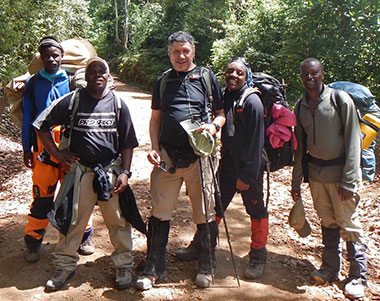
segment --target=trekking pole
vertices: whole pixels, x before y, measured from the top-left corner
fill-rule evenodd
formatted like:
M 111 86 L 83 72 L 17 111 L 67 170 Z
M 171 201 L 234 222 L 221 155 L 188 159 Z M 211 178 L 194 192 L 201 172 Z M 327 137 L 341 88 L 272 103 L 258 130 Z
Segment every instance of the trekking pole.
M 208 204 L 205 190 L 204 173 L 202 159 L 202 157 L 199 157 L 199 161 L 201 180 L 202 192 L 203 200 L 205 208 L 206 221 L 205 226 L 206 226 L 207 240 L 209 254 L 210 260 L 211 274 L 212 280 L 212 284 L 214 284 L 214 273 L 213 260 L 212 256 L 213 256 L 212 252 L 211 243 L 211 239 L 210 228 L 208 220 L 209 220 Z
M 219 185 L 215 172 L 214 168 L 214 164 L 211 157 L 209 157 L 211 169 L 213 177 L 215 193 L 216 195 L 215 200 L 223 211 L 223 219 L 227 240 L 229 247 L 233 266 L 235 274 L 236 279 L 239 287 L 240 287 L 240 281 L 236 265 L 233 251 L 230 237 L 226 219 L 223 206 L 221 199 L 221 195 L 219 187 Z

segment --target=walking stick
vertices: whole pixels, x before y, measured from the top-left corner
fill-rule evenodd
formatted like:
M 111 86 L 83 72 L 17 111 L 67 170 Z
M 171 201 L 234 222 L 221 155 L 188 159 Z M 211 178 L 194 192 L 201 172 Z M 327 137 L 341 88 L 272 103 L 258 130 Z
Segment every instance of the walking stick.
M 215 193 L 215 200 L 223 211 L 223 219 L 227 240 L 229 247 L 233 266 L 235 274 L 236 279 L 239 287 L 240 287 L 240 281 L 236 265 L 233 251 L 230 237 L 226 219 L 223 206 L 221 199 L 221 195 L 219 187 L 219 185 L 215 172 L 214 168 L 214 164 L 211 157 L 209 157 L 210 164 L 213 177 Z
M 208 220 L 209 220 L 208 204 L 205 191 L 204 172 L 203 168 L 202 157 L 199 157 L 199 161 L 201 180 L 202 192 L 203 200 L 205 208 L 206 221 L 205 226 L 206 224 L 207 241 L 210 261 L 212 284 L 214 284 L 214 271 L 212 254 L 211 241 L 210 228 Z

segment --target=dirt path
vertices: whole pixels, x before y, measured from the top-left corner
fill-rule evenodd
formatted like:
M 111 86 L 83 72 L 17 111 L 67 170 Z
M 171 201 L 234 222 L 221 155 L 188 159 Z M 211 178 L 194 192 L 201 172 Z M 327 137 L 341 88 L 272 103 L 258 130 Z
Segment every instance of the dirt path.
M 203 290 L 196 289 L 192 281 L 197 271 L 196 264 L 179 262 L 173 255 L 175 248 L 186 245 L 190 241 L 195 228 L 191 221 L 191 208 L 184 191 L 182 192 L 171 228 L 167 259 L 167 277 L 165 282 L 158 287 L 146 292 L 139 292 L 132 288 L 122 291 L 113 288 L 114 267 L 109 256 L 112 249 L 101 215 L 96 207 L 94 216 L 96 252 L 92 256 L 81 257 L 76 274 L 63 290 L 48 294 L 44 292 L 44 284 L 54 271 L 52 254 L 57 238 L 57 232 L 49 226 L 42 250 L 44 256 L 40 263 L 28 264 L 24 261 L 23 226 L 31 199 L 30 192 L 30 172 L 21 165 L 21 147 L 16 137 L 18 132 L 10 125 L 6 125 L 0 132 L 0 300 L 244 300 L 345 300 L 342 291 L 342 282 L 338 281 L 329 286 L 317 287 L 310 283 L 308 277 L 314 267 L 319 265 L 322 246 L 317 218 L 313 210 L 309 195 L 305 197 L 306 209 L 312 229 L 312 235 L 307 238 L 299 238 L 287 223 L 288 213 L 292 204 L 289 193 L 290 168 L 272 174 L 271 179 L 270 223 L 269 252 L 268 262 L 264 276 L 256 281 L 247 281 L 242 276 L 247 263 L 250 239 L 250 223 L 239 196 L 235 197 L 226 215 L 241 285 L 237 286 L 223 224 L 220 228 L 220 241 L 217 251 L 217 268 L 215 276 L 215 283 L 211 288 Z M 146 160 L 146 152 L 149 148 L 148 123 L 150 112 L 150 96 L 134 88 L 120 84 L 117 89 L 130 108 L 140 144 L 134 155 L 132 170 L 134 174 L 131 185 L 134 190 L 142 215 L 147 219 L 150 207 L 148 179 L 151 168 Z M 360 212 L 363 216 L 363 224 L 369 235 L 370 278 L 371 283 L 366 300 L 380 300 L 380 226 L 379 219 L 380 205 L 378 193 L 380 184 L 378 180 L 363 190 Z M 134 252 L 135 263 L 133 273 L 135 278 L 139 273 L 139 264 L 145 257 L 145 238 L 134 230 Z M 347 274 L 347 264 L 344 260 L 341 281 Z

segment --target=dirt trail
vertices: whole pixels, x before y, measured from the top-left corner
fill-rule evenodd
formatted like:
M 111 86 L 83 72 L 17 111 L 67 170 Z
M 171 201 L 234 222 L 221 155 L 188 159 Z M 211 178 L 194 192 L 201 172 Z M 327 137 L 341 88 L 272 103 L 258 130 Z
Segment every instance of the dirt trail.
M 31 200 L 30 190 L 31 184 L 31 172 L 21 165 L 21 148 L 17 136 L 17 130 L 4 118 L 0 134 L 0 300 L 211 300 L 345 300 L 342 291 L 342 282 L 338 281 L 329 286 L 317 287 L 310 283 L 308 277 L 314 267 L 319 265 L 322 247 L 318 219 L 313 210 L 309 195 L 305 196 L 305 204 L 312 230 L 312 235 L 306 238 L 300 238 L 287 224 L 288 213 L 292 205 L 289 194 L 290 168 L 271 174 L 270 231 L 268 246 L 269 253 L 268 262 L 264 276 L 256 281 L 247 281 L 242 276 L 247 263 L 250 239 L 250 223 L 239 195 L 234 198 L 226 217 L 230 233 L 241 286 L 237 286 L 223 224 L 220 228 L 220 240 L 217 249 L 217 268 L 215 276 L 215 284 L 210 289 L 200 290 L 194 286 L 192 281 L 197 271 L 196 263 L 186 263 L 178 261 L 173 255 L 175 249 L 185 245 L 190 241 L 195 228 L 191 220 L 191 209 L 184 190 L 182 190 L 175 216 L 172 222 L 168 248 L 166 282 L 147 292 L 139 292 L 132 287 L 126 290 L 118 291 L 112 287 L 114 269 L 109 255 L 113 250 L 99 210 L 95 209 L 94 220 L 95 228 L 94 241 L 97 251 L 91 256 L 81 257 L 76 274 L 63 290 L 48 294 L 44 292 L 44 284 L 54 271 L 52 254 L 57 238 L 57 232 L 49 226 L 42 250 L 44 256 L 39 263 L 29 264 L 24 261 L 23 227 Z M 149 198 L 149 174 L 151 168 L 146 159 L 146 153 L 149 148 L 148 124 L 150 113 L 150 96 L 135 88 L 118 83 L 117 90 L 129 106 L 140 144 L 134 155 L 132 185 L 144 220 L 148 217 L 150 207 Z M 380 226 L 379 219 L 380 205 L 378 193 L 380 184 L 378 180 L 363 190 L 360 212 L 363 216 L 363 225 L 369 235 L 370 279 L 371 283 L 366 300 L 380 300 Z M 145 238 L 134 230 L 134 278 L 139 274 L 139 264 L 145 257 Z M 344 260 L 341 281 L 347 274 L 347 264 Z

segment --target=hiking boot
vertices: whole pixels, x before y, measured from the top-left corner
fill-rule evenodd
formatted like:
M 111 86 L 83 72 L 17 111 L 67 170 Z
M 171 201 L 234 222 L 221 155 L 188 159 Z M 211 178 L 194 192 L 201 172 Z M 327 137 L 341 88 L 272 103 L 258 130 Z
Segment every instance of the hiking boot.
M 132 276 L 128 268 L 124 267 L 118 267 L 116 271 L 115 287 L 118 289 L 125 289 L 129 287 L 132 283 Z
M 257 249 L 253 249 L 252 247 L 249 253 L 249 263 L 244 273 L 244 277 L 248 279 L 257 279 L 261 277 L 264 273 L 265 268 L 267 259 L 267 250 L 265 246 L 264 247 Z
M 356 278 L 352 279 L 345 285 L 344 292 L 345 295 L 350 298 L 357 299 L 363 298 L 365 295 L 365 286 L 362 281 L 362 279 L 361 279 Z
M 191 243 L 188 247 L 184 248 L 177 249 L 175 252 L 175 256 L 179 259 L 183 261 L 193 261 L 198 259 L 199 249 L 193 247 Z
M 246 269 L 245 268 L 244 276 L 248 279 L 257 279 L 261 277 L 264 273 L 265 268 L 266 264 L 265 262 L 250 262 Z
M 79 247 L 78 249 L 78 253 L 81 255 L 90 255 L 94 253 L 95 252 L 95 248 L 93 243 L 92 242 L 91 238 L 89 238 L 83 242 Z
M 200 272 L 196 275 L 195 282 L 196 286 L 200 288 L 207 288 L 211 286 L 212 282 L 212 277 L 211 275 L 207 273 Z
M 28 263 L 34 263 L 38 262 L 41 258 L 39 252 L 37 251 L 31 251 L 26 254 L 25 259 Z
M 200 249 L 200 237 L 198 231 L 196 231 L 194 235 L 193 239 L 187 247 L 178 249 L 175 252 L 175 256 L 179 259 L 183 261 L 189 261 L 198 260 Z
M 329 282 L 333 281 L 337 279 L 337 276 L 332 276 L 326 269 L 322 268 L 312 271 L 311 278 L 315 283 L 317 285 L 323 285 L 327 282 Z
M 67 280 L 71 278 L 75 273 L 75 271 L 71 271 L 63 269 L 58 269 L 54 275 L 49 279 L 45 285 L 45 289 L 48 291 L 56 291 L 62 288 Z

